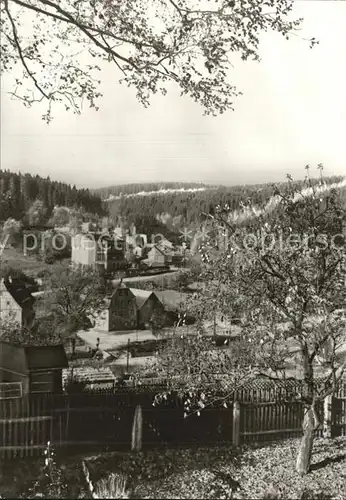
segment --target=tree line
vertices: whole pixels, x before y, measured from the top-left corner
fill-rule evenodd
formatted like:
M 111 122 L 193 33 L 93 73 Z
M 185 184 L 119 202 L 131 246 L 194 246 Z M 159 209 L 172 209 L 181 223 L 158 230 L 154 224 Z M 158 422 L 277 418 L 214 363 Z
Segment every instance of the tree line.
M 172 221 L 173 225 L 180 226 L 198 223 L 203 220 L 203 214 L 214 214 L 218 206 L 227 206 L 230 211 L 239 210 L 249 199 L 254 206 L 263 207 L 273 195 L 273 184 L 228 186 L 221 186 L 214 188 L 210 187 L 202 191 L 169 192 L 164 194 L 159 193 L 146 196 L 121 197 L 107 203 L 110 214 L 115 217 L 120 215 L 133 220 L 139 213 L 143 217 L 151 217 L 167 213 L 166 222 Z M 334 176 L 325 178 L 325 182 L 329 184 L 341 181 L 341 177 Z M 143 191 L 152 191 L 152 185 L 140 185 Z M 303 185 L 303 181 L 297 181 L 292 184 L 297 190 Z M 340 195 L 346 201 L 346 188 L 340 190 Z M 278 186 L 285 192 L 288 187 L 287 183 L 282 183 Z M 120 192 L 126 193 L 124 186 L 119 186 Z M 115 189 L 112 193 L 112 187 L 108 194 L 116 194 Z M 184 187 L 189 188 L 191 184 L 185 184 Z M 315 179 L 312 183 L 317 183 L 319 179 Z
M 12 172 L 8 170 L 0 170 L 0 222 L 5 222 L 8 218 L 12 218 L 29 225 L 28 213 L 30 209 L 35 202 L 39 201 L 44 208 L 44 216 L 42 222 L 47 222 L 53 213 L 54 207 L 59 206 L 64 206 L 79 209 L 83 211 L 99 215 L 105 215 L 105 211 L 101 199 L 98 195 L 92 193 L 87 189 L 77 189 L 75 185 L 72 186 L 62 182 L 52 181 L 49 176 L 46 179 L 38 175 L 25 174 Z

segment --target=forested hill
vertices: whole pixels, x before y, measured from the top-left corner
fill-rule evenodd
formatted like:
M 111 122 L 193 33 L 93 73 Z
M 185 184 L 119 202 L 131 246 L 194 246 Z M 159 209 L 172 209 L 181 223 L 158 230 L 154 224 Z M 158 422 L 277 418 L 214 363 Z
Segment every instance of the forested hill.
M 168 192 L 191 190 L 202 191 L 213 188 L 211 186 L 201 183 L 167 182 L 155 182 L 153 183 L 137 183 L 117 185 L 94 190 L 93 192 L 98 195 L 104 200 L 116 198 L 120 196 L 147 195 L 150 193 L 165 194 Z
M 34 202 L 41 201 L 44 207 L 46 217 L 49 218 L 55 206 L 62 206 L 74 208 L 93 214 L 104 215 L 104 210 L 102 201 L 99 195 L 92 193 L 87 189 L 78 189 L 74 186 L 62 182 L 52 181 L 49 177 L 45 178 L 36 175 L 16 173 L 6 170 L 0 170 L 0 222 L 12 218 L 19 220 L 24 220 L 28 211 Z
M 253 204 L 259 207 L 265 206 L 273 195 L 274 190 L 272 184 L 233 186 L 229 187 L 223 186 L 216 187 L 204 185 L 196 185 L 194 190 L 190 184 L 170 183 L 180 187 L 174 188 L 161 185 L 161 189 L 152 189 L 153 184 L 120 186 L 118 191 L 109 192 L 105 191 L 108 196 L 107 206 L 109 207 L 109 213 L 114 217 L 123 216 L 141 226 L 140 218 L 156 217 L 163 221 L 169 220 L 172 225 L 178 227 L 182 225 L 199 223 L 203 218 L 203 213 L 213 213 L 216 207 L 228 205 L 231 210 L 238 210 L 243 203 L 250 199 Z M 328 184 L 338 182 L 343 178 L 339 177 L 331 177 L 324 179 Z M 130 186 L 139 186 L 137 193 L 131 193 L 131 189 L 136 190 Z M 282 183 L 282 188 L 285 189 L 286 183 Z M 296 181 L 298 185 L 303 183 L 300 181 Z M 346 199 L 346 189 L 343 195 Z

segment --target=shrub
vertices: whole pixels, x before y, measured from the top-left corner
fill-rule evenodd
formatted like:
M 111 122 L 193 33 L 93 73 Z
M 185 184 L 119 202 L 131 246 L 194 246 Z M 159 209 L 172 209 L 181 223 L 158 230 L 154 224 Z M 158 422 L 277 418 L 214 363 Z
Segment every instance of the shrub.
M 129 499 L 129 494 L 126 488 L 127 478 L 122 474 L 111 473 L 108 477 L 100 480 L 95 486 L 95 497 L 102 499 L 112 498 L 115 499 Z
M 58 466 L 54 457 L 55 453 L 51 444 L 48 440 L 47 446 L 44 452 L 45 457 L 45 461 L 40 473 L 33 487 L 29 492 L 28 496 L 31 497 L 60 498 L 68 498 L 68 487 L 61 467 Z
M 84 392 L 84 391 L 86 387 L 86 381 L 84 381 L 78 380 L 70 376 L 66 381 L 64 388 L 67 393 L 70 394 L 75 394 Z

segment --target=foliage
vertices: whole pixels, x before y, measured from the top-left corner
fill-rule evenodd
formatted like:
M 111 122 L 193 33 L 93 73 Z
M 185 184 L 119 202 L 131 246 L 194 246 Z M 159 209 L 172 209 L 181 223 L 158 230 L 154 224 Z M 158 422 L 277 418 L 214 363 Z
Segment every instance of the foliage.
M 115 218 L 118 213 L 132 221 L 138 220 L 138 213 L 142 217 L 154 219 L 153 214 L 169 214 L 172 220 L 179 218 L 177 223 L 169 227 L 161 221 L 161 228 L 153 229 L 153 232 L 163 233 L 169 239 L 169 235 L 163 231 L 163 226 L 179 234 L 181 244 L 183 235 L 180 231 L 186 230 L 188 243 L 192 242 L 192 236 L 201 229 L 200 224 L 207 219 L 207 214 L 215 214 L 217 206 L 222 207 L 228 206 L 230 211 L 242 210 L 242 204 L 251 199 L 252 205 L 262 209 L 269 202 L 273 195 L 273 186 L 269 183 L 257 185 L 227 186 L 212 187 L 207 185 L 204 190 L 173 192 L 154 193 L 144 196 L 137 195 L 125 196 L 109 200 L 106 205 Z M 340 200 L 346 207 L 346 185 L 338 190 Z M 327 184 L 336 183 L 342 181 L 341 177 L 324 178 Z M 284 192 L 287 188 L 287 183 L 282 183 L 277 186 Z M 293 182 L 296 189 L 301 188 L 304 182 Z M 95 190 L 104 199 L 103 193 L 108 193 L 104 190 Z M 151 186 L 142 185 L 142 190 L 147 191 Z M 153 227 L 157 227 L 157 221 L 153 220 Z M 318 183 L 318 178 L 313 181 Z
M 107 477 L 103 478 L 94 486 L 93 482 L 91 479 L 89 470 L 87 464 L 83 459 L 82 463 L 83 471 L 85 478 L 87 484 L 92 498 L 106 498 L 125 499 L 130 498 L 126 489 L 126 484 L 127 480 L 125 474 L 118 474 L 112 473 Z
M 126 476 L 112 473 L 108 478 L 104 478 L 99 481 L 95 486 L 95 492 L 98 498 L 102 498 L 106 499 L 110 498 L 119 499 L 125 499 L 129 498 L 126 486 Z
M 11 321 L 0 319 L 1 336 L 1 340 L 17 346 L 50 346 L 61 345 L 62 341 L 62 337 L 55 327 L 54 321 L 50 318 L 41 318 L 38 320 L 34 320 L 33 325 L 29 328 L 22 327 L 18 324 L 15 324 Z
M 179 270 L 178 274 L 171 288 L 172 289 L 180 291 L 181 290 L 183 291 L 188 289 L 189 285 L 195 282 L 199 275 L 201 270 L 199 268 L 194 262 L 187 262 L 187 269 L 183 269 Z M 191 270 L 190 268 L 191 265 Z
M 57 226 L 59 227 L 68 225 L 70 221 L 71 216 L 69 208 L 64 206 L 55 206 L 52 213 L 50 220 L 49 218 L 49 223 L 53 226 Z
M 54 210 L 59 210 L 54 207 L 59 207 L 75 208 L 75 215 L 84 213 L 86 220 L 94 214 L 103 215 L 104 211 L 100 197 L 86 189 L 78 189 L 74 186 L 55 181 L 51 181 L 49 177 L 45 178 L 28 174 L 16 173 L 5 170 L 0 170 L 0 221 L 6 221 L 9 217 L 12 221 L 7 223 L 9 229 L 19 231 L 21 222 L 32 224 L 37 224 L 46 223 L 52 215 L 54 220 Z M 17 221 L 13 223 L 13 218 Z
M 218 313 L 229 319 L 242 312 L 242 341 L 228 344 L 232 351 L 222 350 L 221 361 L 202 337 L 191 343 L 186 339 L 182 346 L 173 346 L 171 355 L 162 351 L 160 365 L 168 374 L 173 386 L 183 383 L 184 391 L 197 392 L 197 403 L 202 409 L 218 391 L 221 402 L 227 401 L 218 377 L 211 378 L 212 373 L 222 374 L 229 384 L 229 395 L 231 399 L 235 372 L 243 377 L 263 376 L 284 381 L 294 375 L 302 379 L 302 392 L 295 397 L 305 405 L 304 432 L 301 451 L 297 458 L 297 470 L 303 474 L 309 470 L 314 431 L 320 424 L 317 408 L 319 402 L 336 390 L 337 382 L 345 369 L 346 362 L 340 362 L 338 351 L 345 341 L 345 315 L 337 311 L 344 288 L 344 249 L 340 242 L 344 212 L 339 202 L 336 190 L 327 187 L 322 176 L 322 166 L 318 166 L 322 177 L 317 185 L 308 175 L 303 186 L 297 186 L 290 177 L 284 189 L 275 186 L 270 207 L 256 211 L 249 202 L 241 211 L 234 213 L 229 206 L 220 207 L 209 217 L 215 228 L 201 250 L 204 267 L 202 275 L 205 286 L 198 291 L 196 311 L 200 318 L 212 318 Z M 325 357 L 322 371 L 317 369 L 316 360 Z M 226 243 L 220 247 L 219 240 L 220 231 L 225 234 Z M 289 364 L 296 364 L 295 374 L 288 374 Z M 174 367 L 175 359 L 180 361 L 180 375 Z M 213 387 L 212 393 L 208 394 L 205 389 Z M 280 221 L 276 219 L 277 208 L 280 214 Z M 317 385 L 317 376 L 324 381 Z
M 113 474 L 127 479 L 127 488 L 131 497 L 140 498 L 208 498 L 212 499 L 231 498 L 242 500 L 250 498 L 259 499 L 268 498 L 270 493 L 274 499 L 287 500 L 293 497 L 302 500 L 307 497 L 328 500 L 344 500 L 345 464 L 345 437 L 331 440 L 316 439 L 312 470 L 310 474 L 301 478 L 297 477 L 293 470 L 295 454 L 299 446 L 299 438 L 269 445 L 251 446 L 236 451 L 233 447 L 217 447 L 170 450 L 155 450 L 137 453 L 102 453 L 88 459 L 87 464 L 96 489 L 99 484 L 109 483 L 109 479 Z M 31 479 L 37 477 L 37 461 L 3 462 L 0 473 L 0 489 L 4 497 L 31 498 L 33 494 L 28 495 L 27 486 Z M 77 498 L 78 494 L 85 493 L 79 457 L 74 456 L 64 458 L 65 468 L 63 472 L 68 491 L 66 497 Z M 114 494 L 107 496 L 117 498 Z
M 38 199 L 36 199 L 29 208 L 27 212 L 27 218 L 29 225 L 35 226 L 36 225 L 41 225 L 46 219 L 47 208 L 45 206 L 42 200 Z
M 259 34 L 269 30 L 280 33 L 287 39 L 298 30 L 302 20 L 290 18 L 293 4 L 290 0 L 256 0 L 246 4 L 236 0 L 213 1 L 206 5 L 199 1 L 189 2 L 185 0 L 160 0 L 154 7 L 150 0 L 106 1 L 63 3 L 52 0 L 41 0 L 37 3 L 29 0 L 2 0 L 1 8 L 3 48 L 1 56 L 1 70 L 8 73 L 14 72 L 13 89 L 12 95 L 22 100 L 26 106 L 45 100 L 48 104 L 48 111 L 43 117 L 48 123 L 51 119 L 51 108 L 54 103 L 63 103 L 66 109 L 80 114 L 83 101 L 97 109 L 96 102 L 101 94 L 98 89 L 103 62 L 113 63 L 123 77 L 120 81 L 135 89 L 138 100 L 146 107 L 149 103 L 150 96 L 158 92 L 166 94 L 171 82 L 178 87 L 182 95 L 186 95 L 202 105 L 206 114 L 217 114 L 233 109 L 233 100 L 240 92 L 228 81 L 228 74 L 232 66 L 231 58 L 259 60 Z M 28 37 L 24 38 L 23 16 Z M 313 37 L 310 41 L 311 47 L 317 42 Z M 18 63 L 20 72 L 13 71 Z
M 166 313 L 155 309 L 154 310 L 150 318 L 149 322 L 153 335 L 155 336 L 159 335 L 163 327 L 165 326 L 166 322 Z
M 68 336 L 74 333 L 80 329 L 87 329 L 92 325 L 92 321 L 103 308 L 104 294 L 104 288 L 100 276 L 92 270 L 81 267 L 73 268 L 68 268 L 57 263 L 51 274 L 47 279 L 45 284 L 47 290 L 44 297 L 44 308 L 46 312 L 51 314 L 56 327 L 64 336 Z
M 247 353 L 238 342 L 231 343 L 228 349 L 220 349 L 214 346 L 212 338 L 197 333 L 194 335 L 190 334 L 185 337 L 174 336 L 165 342 L 159 351 L 155 369 L 157 376 L 162 377 L 167 381 L 167 391 L 159 393 L 155 398 L 154 404 L 158 404 L 171 393 L 176 391 L 184 399 L 184 406 L 185 416 L 195 413 L 199 414 L 206 406 L 221 405 L 227 406 L 234 392 L 244 383 L 254 377 L 253 372 L 247 361 Z
M 68 497 L 68 488 L 61 466 L 58 466 L 55 459 L 55 452 L 53 447 L 48 440 L 47 446 L 44 452 L 45 458 L 44 466 L 41 470 L 40 474 L 29 495 L 38 496 L 43 496 L 47 498 L 64 498 Z
M 5 239 L 4 243 L 9 245 L 12 244 L 14 245 L 18 243 L 20 235 L 21 229 L 21 222 L 11 217 L 6 220 L 5 221 L 3 225 L 2 232 L 6 239 Z M 0 214 L 2 213 L 0 210 Z
M 66 381 L 64 385 L 64 390 L 65 390 L 67 394 L 79 394 L 84 392 L 87 385 L 86 381 L 77 380 L 72 376 L 70 376 Z

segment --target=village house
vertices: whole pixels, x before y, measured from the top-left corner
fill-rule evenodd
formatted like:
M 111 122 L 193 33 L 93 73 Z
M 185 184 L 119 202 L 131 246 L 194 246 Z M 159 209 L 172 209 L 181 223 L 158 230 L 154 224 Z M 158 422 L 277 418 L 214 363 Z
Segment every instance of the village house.
M 137 233 L 136 225 L 131 224 L 130 228 L 127 229 L 121 226 L 115 228 L 113 232 L 115 236 L 121 239 L 125 242 L 125 250 L 127 250 L 131 247 L 133 248 L 137 246 L 145 247 L 147 244 L 147 235 L 142 233 Z
M 78 265 L 89 266 L 97 270 L 104 270 L 108 272 L 118 269 L 120 264 L 124 261 L 124 242 L 119 238 L 114 237 L 107 233 L 81 233 L 72 237 L 71 246 L 72 244 L 71 261 L 72 265 Z
M 152 244 L 148 244 L 145 249 L 146 255 L 145 259 L 143 261 L 148 267 L 153 268 L 161 268 L 166 267 L 167 263 L 167 259 L 165 253 L 159 248 L 156 245 Z
M 7 280 L 2 279 L 0 283 L 0 317 L 2 321 L 14 323 L 24 328 L 30 328 L 33 323 L 35 315 L 34 308 L 34 298 L 23 282 L 17 279 L 9 277 Z
M 22 345 L 0 340 L 0 383 L 7 383 L 20 382 L 22 386 L 22 394 L 45 393 L 62 393 L 62 370 L 68 367 L 68 362 L 64 348 L 62 344 L 38 346 L 34 345 Z
M 116 289 L 110 298 L 105 299 L 105 308 L 98 316 L 95 322 L 95 328 L 106 331 L 117 331 L 150 328 L 152 319 L 154 315 L 157 321 L 159 317 L 165 323 L 167 319 L 163 304 L 154 292 L 138 289 L 128 288 L 125 284 L 121 283 Z
M 136 329 L 137 325 L 137 308 L 136 299 L 134 295 L 128 287 L 122 283 L 120 283 L 110 298 L 105 298 L 105 308 L 98 316 L 95 323 L 95 327 L 106 331 L 127 330 Z
M 166 265 L 168 265 L 172 264 L 173 257 L 174 253 L 174 244 L 167 239 L 166 238 L 162 239 L 156 243 L 155 244 L 158 249 L 165 254 L 165 261 Z
M 129 288 L 135 297 L 137 308 L 137 327 L 140 329 L 150 328 L 154 316 L 157 322 L 161 317 L 161 320 L 164 324 L 166 321 L 166 315 L 164 307 L 162 303 L 154 292 L 147 291 L 147 290 Z

